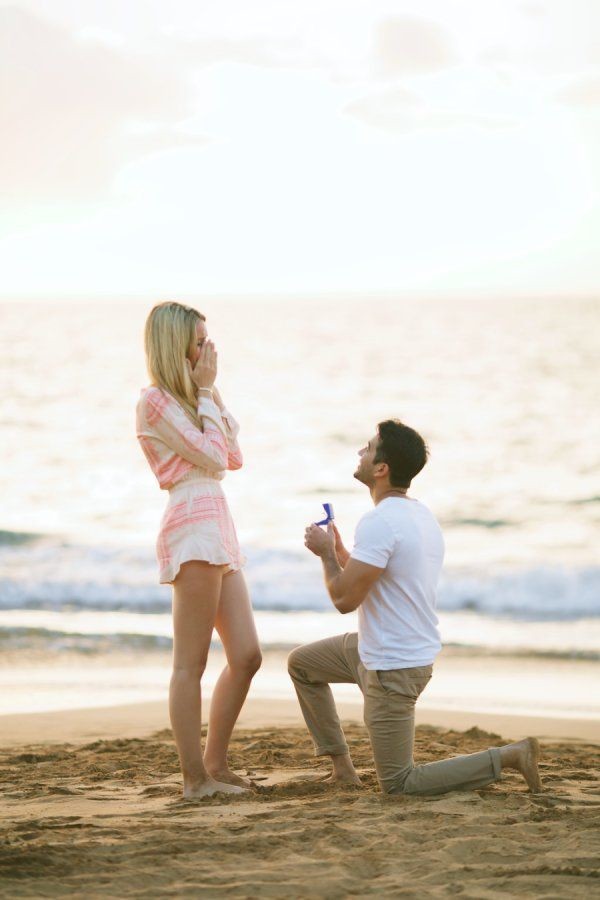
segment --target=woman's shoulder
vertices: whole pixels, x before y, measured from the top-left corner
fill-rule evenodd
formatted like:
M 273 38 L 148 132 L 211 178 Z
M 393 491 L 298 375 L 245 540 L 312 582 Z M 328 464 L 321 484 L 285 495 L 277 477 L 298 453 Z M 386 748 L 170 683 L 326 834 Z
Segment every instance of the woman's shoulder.
M 184 422 L 198 427 L 180 401 L 165 389 L 155 385 L 151 385 L 142 389 L 137 407 L 138 415 L 143 416 L 150 426 L 166 416 L 170 421 L 180 423 L 182 427 Z
M 163 391 L 155 385 L 151 385 L 141 388 L 137 404 L 138 407 L 142 407 L 155 404 L 167 398 L 166 392 Z
M 155 385 L 150 385 L 141 389 L 137 405 L 138 412 L 143 413 L 154 419 L 160 416 L 163 410 L 169 406 L 176 403 L 173 397 L 167 392 Z
M 156 398 L 160 396 L 166 396 L 166 392 L 156 385 L 151 384 L 141 388 L 140 393 L 140 402 L 144 401 L 143 400 Z

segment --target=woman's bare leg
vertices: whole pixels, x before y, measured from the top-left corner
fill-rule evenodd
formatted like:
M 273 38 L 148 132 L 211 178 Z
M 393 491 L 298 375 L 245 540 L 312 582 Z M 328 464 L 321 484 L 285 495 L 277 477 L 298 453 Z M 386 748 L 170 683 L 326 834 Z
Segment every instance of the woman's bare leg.
M 234 726 L 247 694 L 253 676 L 261 665 L 261 654 L 248 592 L 243 573 L 239 570 L 223 577 L 220 601 L 215 622 L 216 628 L 222 640 L 227 659 L 227 665 L 221 674 L 213 691 L 209 719 L 209 726 L 204 755 L 204 764 L 209 774 L 220 781 L 247 787 L 250 783 L 230 770 L 227 758 L 228 746 Z
M 173 626 L 174 630 L 173 671 L 170 684 L 169 703 L 170 718 L 179 755 L 184 785 L 184 797 L 190 798 L 208 795 L 220 791 L 230 792 L 239 790 L 231 785 L 218 783 L 205 769 L 201 746 L 201 678 L 205 668 L 216 616 L 223 577 L 223 567 L 211 565 L 205 562 L 193 561 L 183 564 L 173 586 Z

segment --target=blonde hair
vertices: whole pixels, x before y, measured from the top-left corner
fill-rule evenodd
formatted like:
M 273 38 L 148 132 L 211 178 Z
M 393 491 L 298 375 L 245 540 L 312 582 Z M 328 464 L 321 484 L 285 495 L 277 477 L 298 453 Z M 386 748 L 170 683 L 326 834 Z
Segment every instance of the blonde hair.
M 186 360 L 196 339 L 196 326 L 199 321 L 205 321 L 205 316 L 193 308 L 173 301 L 156 304 L 147 317 L 145 328 L 144 341 L 148 373 L 153 384 L 169 393 L 178 401 L 194 422 L 198 423 L 197 410 L 197 392 L 190 375 Z

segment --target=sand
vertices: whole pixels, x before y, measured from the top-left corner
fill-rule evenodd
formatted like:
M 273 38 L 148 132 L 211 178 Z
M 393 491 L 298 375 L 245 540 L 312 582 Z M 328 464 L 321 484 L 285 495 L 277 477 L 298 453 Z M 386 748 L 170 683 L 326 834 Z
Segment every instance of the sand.
M 356 720 L 358 707 L 342 707 L 347 735 L 364 784 L 362 788 L 334 787 L 320 781 L 328 770 L 323 760 L 316 760 L 294 704 L 284 701 L 253 701 L 245 711 L 232 743 L 231 760 L 236 769 L 256 777 L 259 791 L 251 795 L 186 802 L 181 799 L 177 758 L 169 729 L 155 726 L 165 720 L 164 704 L 1 718 L 2 844 L 0 852 L 0 894 L 7 897 L 337 897 L 358 896 L 501 898 L 512 897 L 570 898 L 600 896 L 600 748 L 570 722 L 572 739 L 549 734 L 543 744 L 542 775 L 546 793 L 531 796 L 519 776 L 510 774 L 487 790 L 428 798 L 384 798 L 378 791 L 365 729 Z M 514 720 L 502 737 L 475 727 L 457 732 L 460 715 L 444 713 L 448 721 L 418 725 L 414 757 L 421 762 L 496 745 L 526 732 L 525 723 Z

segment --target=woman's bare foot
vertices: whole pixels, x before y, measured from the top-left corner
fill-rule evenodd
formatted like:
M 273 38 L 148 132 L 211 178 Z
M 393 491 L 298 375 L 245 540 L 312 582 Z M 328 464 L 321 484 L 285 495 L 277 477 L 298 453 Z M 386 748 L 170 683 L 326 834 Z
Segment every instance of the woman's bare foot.
M 254 786 L 252 781 L 235 773 L 228 768 L 218 769 L 210 770 L 210 775 L 215 781 L 231 785 L 237 786 L 246 790 L 251 790 Z
M 538 766 L 540 752 L 538 741 L 534 738 L 528 738 L 500 748 L 502 767 L 517 770 L 523 775 L 532 793 L 538 793 L 543 791 Z
M 240 794 L 246 792 L 245 788 L 235 784 L 219 781 L 208 775 L 204 780 L 184 782 L 184 788 L 183 795 L 185 799 L 196 799 L 214 795 L 218 793 Z

